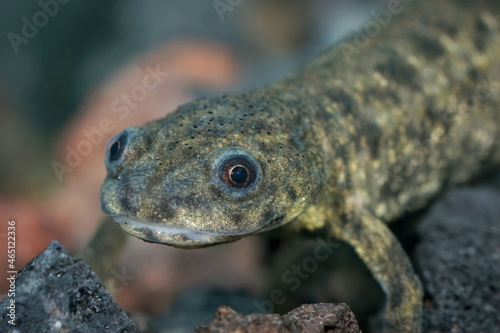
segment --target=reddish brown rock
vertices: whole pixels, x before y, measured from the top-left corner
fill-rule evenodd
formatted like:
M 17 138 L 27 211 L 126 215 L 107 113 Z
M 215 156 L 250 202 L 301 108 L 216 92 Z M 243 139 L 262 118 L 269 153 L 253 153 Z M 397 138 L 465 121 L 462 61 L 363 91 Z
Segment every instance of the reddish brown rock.
M 318 304 L 307 304 L 299 307 L 282 316 L 278 314 L 256 314 L 244 315 L 240 314 L 228 307 L 221 306 L 218 310 L 215 319 L 206 326 L 201 326 L 196 329 L 196 333 L 215 333 L 219 332 L 250 333 L 256 332 L 267 333 L 293 333 L 297 332 L 320 333 L 361 333 L 354 315 L 347 305 L 343 303 L 320 303 Z

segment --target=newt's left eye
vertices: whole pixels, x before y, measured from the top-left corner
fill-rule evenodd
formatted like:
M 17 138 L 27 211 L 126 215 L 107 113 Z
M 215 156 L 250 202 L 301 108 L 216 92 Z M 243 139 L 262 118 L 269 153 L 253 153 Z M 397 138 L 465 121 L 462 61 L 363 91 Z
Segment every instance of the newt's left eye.
M 232 197 L 236 197 L 240 198 L 254 191 L 258 186 L 262 177 L 262 173 L 260 165 L 254 157 L 245 151 L 239 149 L 224 153 L 223 155 L 219 157 L 215 163 L 215 179 L 222 191 Z
M 254 164 L 250 159 L 244 156 L 235 156 L 237 157 L 230 158 L 224 161 L 221 170 L 221 180 L 227 185 L 233 188 L 245 188 L 253 184 L 255 181 L 257 174 L 256 166 Z

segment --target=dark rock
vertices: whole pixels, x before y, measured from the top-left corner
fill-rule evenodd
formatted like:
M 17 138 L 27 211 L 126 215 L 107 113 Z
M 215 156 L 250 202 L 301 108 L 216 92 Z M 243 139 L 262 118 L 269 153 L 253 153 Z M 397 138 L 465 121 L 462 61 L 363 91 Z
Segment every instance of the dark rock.
M 242 315 L 227 307 L 220 307 L 215 318 L 209 325 L 195 329 L 197 333 L 237 332 L 290 333 L 294 332 L 322 333 L 326 332 L 331 333 L 361 333 L 354 315 L 347 305 L 343 303 L 336 304 L 330 303 L 313 304 L 303 305 L 282 316 L 278 314 L 260 314 Z
M 416 258 L 426 293 L 423 326 L 424 332 L 500 332 L 500 193 L 492 189 L 478 187 L 469 189 L 460 189 L 449 193 L 434 205 L 418 226 L 418 231 L 422 239 L 416 250 Z
M 15 297 L 5 297 L 0 304 L 0 332 L 60 332 L 82 333 L 95 332 L 119 332 L 124 333 L 139 332 L 138 327 L 123 311 L 114 301 L 97 276 L 83 260 L 75 258 L 62 247 L 57 241 L 53 241 L 46 250 L 36 257 L 19 272 L 15 281 Z M 11 299 L 15 299 L 15 327 L 8 323 L 10 319 L 7 307 Z

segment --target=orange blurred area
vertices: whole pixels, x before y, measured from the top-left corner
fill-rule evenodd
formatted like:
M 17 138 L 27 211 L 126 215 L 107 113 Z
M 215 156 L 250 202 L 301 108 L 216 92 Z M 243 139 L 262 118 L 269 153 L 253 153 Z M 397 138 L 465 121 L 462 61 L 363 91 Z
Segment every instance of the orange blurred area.
M 0 202 L 0 209 L 3 224 L 0 233 L 0 237 L 2 244 L 2 248 L 7 249 L 7 242 L 14 242 L 16 251 L 15 262 L 15 270 L 19 270 L 23 267 L 37 254 L 43 251 L 53 239 L 58 239 L 64 236 L 53 222 L 54 221 L 51 216 L 45 213 L 38 203 L 31 202 L 21 199 L 2 199 Z M 0 263 L 1 267 L 7 267 L 7 261 L 6 250 L 3 253 L 0 257 Z M 3 293 L 7 286 L 5 278 L 0 281 Z M 13 225 L 14 229 L 7 229 L 11 224 L 7 225 L 7 221 L 14 221 Z M 10 231 L 14 232 L 14 234 L 7 233 Z M 5 269 L 1 274 L 6 274 Z

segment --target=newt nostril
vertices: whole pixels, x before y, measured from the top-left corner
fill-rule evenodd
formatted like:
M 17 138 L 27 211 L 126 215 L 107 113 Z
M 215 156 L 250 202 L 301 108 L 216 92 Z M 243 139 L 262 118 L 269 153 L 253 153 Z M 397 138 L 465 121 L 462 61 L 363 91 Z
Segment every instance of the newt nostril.
M 129 214 L 135 215 L 137 212 L 139 204 L 139 194 L 133 187 L 128 184 L 123 184 L 119 190 L 118 196 L 120 203 L 122 209 Z
M 122 131 L 111 138 L 108 142 L 106 146 L 105 155 L 105 161 L 109 163 L 115 162 L 120 159 L 123 155 L 128 143 L 128 135 L 127 131 Z

